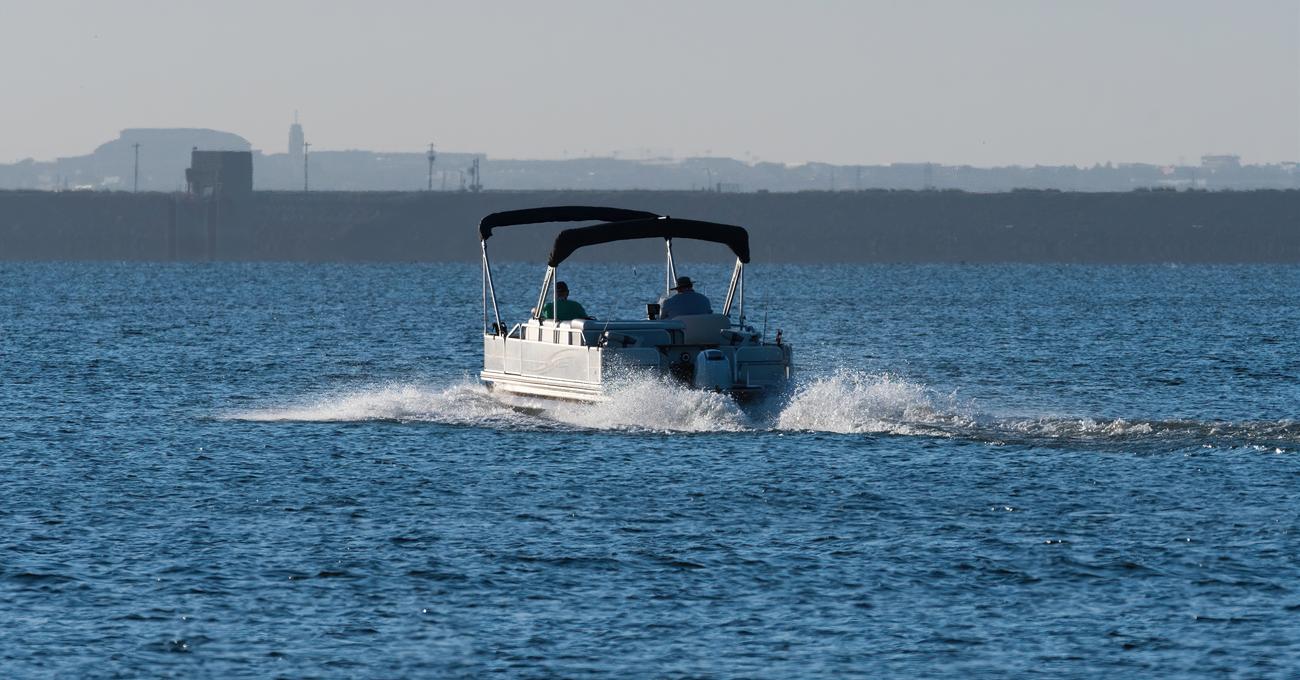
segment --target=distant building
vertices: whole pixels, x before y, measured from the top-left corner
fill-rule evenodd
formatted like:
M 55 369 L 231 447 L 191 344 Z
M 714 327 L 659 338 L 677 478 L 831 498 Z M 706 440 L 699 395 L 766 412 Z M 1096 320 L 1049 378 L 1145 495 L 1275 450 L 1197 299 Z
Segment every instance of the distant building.
M 1235 171 L 1241 169 L 1240 156 L 1236 155 L 1205 155 L 1201 157 L 1201 168 L 1215 172 L 1229 170 Z
M 305 139 L 302 126 L 298 122 L 297 112 L 295 112 L 294 121 L 289 130 L 288 153 L 291 162 L 295 162 L 301 164 L 304 152 L 304 143 Z
M 210 129 L 188 128 L 134 128 L 122 130 L 119 138 L 100 145 L 89 155 L 59 158 L 55 161 L 52 174 L 61 180 L 56 185 L 86 186 L 103 190 L 130 190 L 134 171 L 135 145 L 139 144 L 139 181 L 142 190 L 176 190 L 180 188 L 182 175 L 193 148 L 224 151 L 250 151 L 251 144 L 239 135 Z
M 191 155 L 191 167 L 186 170 L 185 175 L 189 193 L 202 197 L 224 197 L 242 199 L 252 195 L 253 173 L 252 153 L 247 151 L 214 151 L 193 149 Z

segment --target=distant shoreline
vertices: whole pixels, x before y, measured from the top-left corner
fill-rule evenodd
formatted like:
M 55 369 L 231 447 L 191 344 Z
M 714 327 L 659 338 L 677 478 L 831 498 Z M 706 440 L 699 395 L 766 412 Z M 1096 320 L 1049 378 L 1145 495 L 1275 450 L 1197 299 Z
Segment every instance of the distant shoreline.
M 476 261 L 479 255 L 475 225 L 488 212 L 546 205 L 609 205 L 741 225 L 750 229 L 754 261 L 760 262 L 1300 263 L 1300 190 L 1076 192 L 1025 190 L 1000 193 L 888 190 L 779 193 L 722 193 L 698 191 L 491 191 L 481 192 L 256 192 L 244 201 L 207 201 L 179 193 L 49 192 L 0 190 L 0 260 L 211 261 Z M 505 260 L 542 260 L 558 227 L 541 226 L 504 230 L 494 240 L 493 256 Z M 592 259 L 611 261 L 655 261 L 660 252 L 626 243 L 593 248 Z

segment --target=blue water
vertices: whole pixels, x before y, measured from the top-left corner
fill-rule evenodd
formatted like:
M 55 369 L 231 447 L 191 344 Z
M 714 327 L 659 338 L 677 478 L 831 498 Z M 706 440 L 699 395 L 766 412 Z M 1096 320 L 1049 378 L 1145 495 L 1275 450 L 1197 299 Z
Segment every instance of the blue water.
M 476 266 L 0 264 L 0 665 L 5 676 L 537 677 L 1172 677 L 1294 677 L 1300 673 L 1300 267 L 760 266 L 749 269 L 749 319 L 795 344 L 800 386 L 787 401 L 752 411 L 655 381 L 630 380 L 609 405 L 532 410 L 496 401 L 473 380 L 481 357 L 480 277 Z M 636 313 L 662 276 L 653 266 L 572 265 L 563 273 L 575 297 L 598 317 Z M 542 275 L 536 266 L 506 265 L 498 273 L 509 319 L 529 304 Z M 725 266 L 682 269 L 720 299 Z

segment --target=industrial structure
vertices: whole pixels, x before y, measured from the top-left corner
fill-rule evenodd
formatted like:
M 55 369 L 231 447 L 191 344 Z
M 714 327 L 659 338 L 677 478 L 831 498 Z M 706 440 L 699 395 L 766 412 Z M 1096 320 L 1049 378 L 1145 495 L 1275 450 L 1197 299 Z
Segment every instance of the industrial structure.
M 302 126 L 299 122 L 297 110 L 294 113 L 294 120 L 290 128 L 287 153 L 290 167 L 295 168 L 303 165 L 305 149 L 305 138 Z
M 191 166 L 185 172 L 188 193 L 198 197 L 209 198 L 228 198 L 241 199 L 251 196 L 253 188 L 253 172 L 252 153 L 247 151 L 207 151 L 194 148 L 191 154 Z

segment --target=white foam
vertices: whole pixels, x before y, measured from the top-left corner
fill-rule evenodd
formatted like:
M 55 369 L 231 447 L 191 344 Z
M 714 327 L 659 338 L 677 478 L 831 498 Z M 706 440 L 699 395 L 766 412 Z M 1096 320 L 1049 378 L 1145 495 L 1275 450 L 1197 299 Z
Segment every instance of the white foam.
M 548 415 L 558 421 L 585 428 L 608 430 L 615 429 L 640 429 L 687 432 L 740 431 L 751 428 L 748 419 L 732 399 L 726 395 L 691 389 L 668 378 L 644 375 L 617 380 L 608 392 L 610 400 L 592 404 L 562 404 L 549 411 Z
M 467 381 L 444 387 L 404 383 L 378 385 L 366 388 L 326 394 L 304 400 L 254 409 L 230 412 L 223 416 L 228 419 L 262 422 L 350 422 L 383 420 L 405 422 L 433 422 L 462 425 L 496 425 L 521 422 L 527 418 L 517 409 L 496 400 L 481 386 Z
M 779 415 L 776 425 L 777 429 L 847 433 L 941 434 L 939 427 L 949 424 L 960 415 L 951 398 L 940 398 L 925 386 L 893 376 L 842 370 L 830 376 L 814 379 L 800 386 Z
M 646 376 L 620 380 L 610 389 L 610 401 L 592 404 L 562 402 L 495 395 L 476 382 L 467 380 L 445 387 L 406 383 L 386 384 L 345 391 L 330 392 L 308 398 L 221 414 L 223 419 L 262 422 L 349 422 L 372 421 L 425 422 L 473 426 L 531 428 L 560 424 L 589 429 L 612 430 L 648 430 L 694 432 L 746 430 L 749 422 L 734 401 L 725 395 L 693 390 L 667 379 Z
M 1040 418 L 1038 419 L 1007 419 L 999 423 L 1002 429 L 1019 434 L 1055 438 L 1093 438 L 1100 437 L 1115 438 L 1146 435 L 1157 433 L 1156 426 L 1149 422 L 1130 422 L 1124 419 L 1100 420 L 1089 418 Z M 1162 431 L 1170 428 L 1165 426 Z
M 769 430 L 955 437 L 991 442 L 1117 444 L 1177 446 L 1206 444 L 1221 447 L 1257 446 L 1269 451 L 1292 451 L 1300 441 L 1300 426 L 1294 421 L 1235 423 L 1221 422 L 1097 419 L 1060 416 L 1022 417 L 981 417 L 971 407 L 919 383 L 898 376 L 842 370 L 827 376 L 806 378 L 786 401 L 769 410 L 743 409 L 725 395 L 691 389 L 669 378 L 641 375 L 615 381 L 608 402 L 585 404 L 497 396 L 469 377 L 449 385 L 390 383 L 324 393 L 304 398 L 268 402 L 257 408 L 224 412 L 218 418 L 260 422 L 350 422 L 373 421 L 416 422 L 522 430 L 573 428 L 611 431 L 704 432 L 748 432 Z
M 934 426 L 952 417 L 935 408 L 936 397 L 924 386 L 891 376 L 842 371 L 826 378 L 813 379 L 801 386 L 777 414 L 757 423 L 727 395 L 692 389 L 667 377 L 640 374 L 614 380 L 607 401 L 591 404 L 562 402 L 496 395 L 469 379 L 447 386 L 406 383 L 393 383 L 340 391 L 221 414 L 224 419 L 263 422 L 349 422 L 372 421 L 427 422 L 472 426 L 529 428 L 558 425 L 600 430 L 645 430 L 675 432 L 742 432 L 768 428 L 845 433 L 884 432 L 899 434 L 935 434 Z

